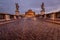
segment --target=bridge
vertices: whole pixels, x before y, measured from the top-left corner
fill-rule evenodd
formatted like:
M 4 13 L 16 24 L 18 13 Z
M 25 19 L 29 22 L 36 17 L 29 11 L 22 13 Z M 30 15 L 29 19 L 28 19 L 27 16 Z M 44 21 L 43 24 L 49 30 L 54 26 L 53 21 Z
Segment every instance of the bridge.
M 53 22 L 60 24 L 60 11 L 56 12 L 54 12 L 42 15 L 40 14 L 32 14 L 36 16 L 33 16 L 40 19 L 48 20 L 47 21 Z M 21 19 L 19 18 L 24 18 L 26 14 L 24 15 L 16 15 L 12 14 L 14 15 L 7 13 L 0 13 L 0 22 L 8 21 L 12 20 Z M 29 16 L 29 15 L 28 14 L 28 16 Z M 57 21 L 58 22 L 56 22 L 56 21 Z
M 50 14 L 53 16 L 51 17 L 45 16 L 47 15 L 51 15 L 49 14 L 48 14 L 44 15 L 46 14 L 42 15 L 37 15 L 34 17 L 28 18 L 21 15 L 20 15 L 17 17 L 16 15 L 6 14 L 2 14 L 4 13 L 0 14 L 2 17 L 0 17 L 0 40 L 60 40 L 60 22 L 59 18 L 56 17 L 56 16 L 53 15 L 58 14 L 60 13 L 54 13 Z M 56 20 L 55 17 L 58 18 Z M 50 18 L 51 18 L 51 19 L 50 20 Z
M 60 11 L 56 12 L 54 12 L 46 14 L 45 13 L 44 3 L 42 3 L 41 10 L 42 8 L 41 13 L 42 14 L 34 14 L 36 13 L 31 10 L 29 10 L 24 14 L 26 15 L 20 15 L 19 12 L 19 6 L 17 2 L 16 6 L 16 9 L 15 14 L 4 13 L 0 13 L 0 40 L 60 40 Z

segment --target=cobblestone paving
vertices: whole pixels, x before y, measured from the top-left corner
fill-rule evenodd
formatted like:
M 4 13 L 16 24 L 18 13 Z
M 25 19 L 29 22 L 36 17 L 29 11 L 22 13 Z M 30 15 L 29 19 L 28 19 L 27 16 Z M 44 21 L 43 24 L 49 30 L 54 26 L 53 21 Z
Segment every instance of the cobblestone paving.
M 60 25 L 47 22 L 44 21 L 39 19 L 33 20 L 35 19 L 31 19 L 27 18 L 29 19 L 21 19 L 14 22 L 12 22 L 5 24 L 0 25 L 0 40 L 60 40 Z

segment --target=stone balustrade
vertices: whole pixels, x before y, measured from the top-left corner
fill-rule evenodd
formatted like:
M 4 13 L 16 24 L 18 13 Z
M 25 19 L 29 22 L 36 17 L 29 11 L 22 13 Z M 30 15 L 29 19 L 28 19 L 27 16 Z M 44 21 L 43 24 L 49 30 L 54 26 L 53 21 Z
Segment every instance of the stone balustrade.
M 55 12 L 42 15 L 40 16 L 44 16 L 42 18 L 46 19 L 57 20 L 55 19 L 60 19 L 60 10 L 59 12 Z
M 6 21 L 16 19 L 20 18 L 20 16 L 10 14 L 6 13 L 0 13 L 0 21 L 5 20 Z
M 59 12 L 55 12 L 42 15 L 37 15 L 37 17 L 38 17 L 46 19 L 57 20 L 55 19 L 59 20 L 60 18 L 60 10 Z M 18 19 L 22 17 L 22 15 L 19 15 L 19 16 L 6 13 L 0 13 L 0 22 L 3 18 L 3 20 L 9 20 Z

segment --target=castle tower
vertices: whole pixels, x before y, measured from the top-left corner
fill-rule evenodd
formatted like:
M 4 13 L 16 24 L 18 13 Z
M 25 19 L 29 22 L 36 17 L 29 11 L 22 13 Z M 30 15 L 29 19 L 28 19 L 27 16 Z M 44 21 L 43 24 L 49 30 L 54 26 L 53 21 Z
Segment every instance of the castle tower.
M 25 17 L 35 17 L 35 12 L 30 9 L 26 12 L 25 13 Z
M 44 15 L 45 13 L 44 3 L 42 3 L 41 7 L 42 11 L 41 9 L 41 15 Z
M 16 8 L 15 15 L 17 15 L 18 17 L 19 13 L 19 7 L 18 3 L 14 4 L 16 5 Z

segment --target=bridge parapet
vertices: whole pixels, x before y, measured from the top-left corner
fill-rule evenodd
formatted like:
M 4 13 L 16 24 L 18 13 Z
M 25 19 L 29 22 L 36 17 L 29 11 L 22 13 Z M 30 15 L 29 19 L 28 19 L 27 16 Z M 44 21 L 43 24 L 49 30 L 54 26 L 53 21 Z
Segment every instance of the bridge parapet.
M 0 13 L 0 21 L 4 20 L 2 21 L 6 20 L 5 21 L 17 19 L 20 17 L 22 16 L 19 16 L 6 13 Z
M 44 17 L 42 18 L 49 19 L 53 20 L 60 19 L 60 11 L 58 12 L 54 12 L 42 15 Z
M 40 14 L 36 15 L 36 17 L 44 19 L 56 20 L 60 20 L 60 11 L 56 12 L 54 12 L 42 15 Z

